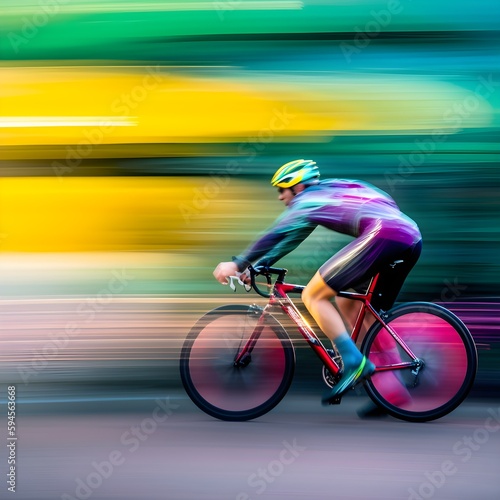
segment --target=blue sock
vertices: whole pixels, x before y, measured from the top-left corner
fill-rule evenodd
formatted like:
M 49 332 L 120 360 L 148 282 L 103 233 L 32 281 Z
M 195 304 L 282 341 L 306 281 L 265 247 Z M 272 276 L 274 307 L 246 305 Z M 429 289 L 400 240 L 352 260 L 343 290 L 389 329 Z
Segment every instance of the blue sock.
M 343 360 L 345 368 L 349 368 L 357 366 L 362 362 L 363 356 L 347 332 L 344 332 L 338 337 L 334 341 L 335 345 L 337 348 Z

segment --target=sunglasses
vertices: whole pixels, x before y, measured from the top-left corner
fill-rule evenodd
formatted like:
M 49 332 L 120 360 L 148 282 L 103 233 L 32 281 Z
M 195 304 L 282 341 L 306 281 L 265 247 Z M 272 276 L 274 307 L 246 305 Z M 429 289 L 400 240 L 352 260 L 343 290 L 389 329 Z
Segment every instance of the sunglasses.
M 278 193 L 281 194 L 289 188 L 285 188 L 279 187 L 278 189 Z

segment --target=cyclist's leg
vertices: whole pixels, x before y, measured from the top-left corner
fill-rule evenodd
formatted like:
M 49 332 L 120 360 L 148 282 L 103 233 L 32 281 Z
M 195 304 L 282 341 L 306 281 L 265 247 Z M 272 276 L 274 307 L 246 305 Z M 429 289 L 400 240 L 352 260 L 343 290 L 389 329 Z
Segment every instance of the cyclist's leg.
M 347 357 L 344 361 L 344 366 L 357 365 L 363 357 L 352 341 L 346 329 L 340 312 L 331 304 L 330 300 L 337 295 L 338 291 L 347 289 L 356 284 L 362 283 L 371 277 L 375 271 L 374 267 L 377 262 L 377 258 L 383 253 L 385 240 L 379 240 L 377 231 L 368 231 L 347 245 L 324 264 L 314 276 L 303 292 L 302 297 L 305 305 L 324 333 L 340 349 L 339 340 L 346 345 Z M 345 358 L 341 350 L 340 354 Z M 347 323 L 350 318 L 346 318 Z
M 344 361 L 344 374 L 341 380 L 332 390 L 330 398 L 335 397 L 358 380 L 373 373 L 375 366 L 361 354 L 345 329 L 341 332 L 339 322 L 341 317 L 335 308 L 326 306 L 326 302 L 337 295 L 337 291 L 346 289 L 357 284 L 362 283 L 378 272 L 386 265 L 392 262 L 412 245 L 406 241 L 398 241 L 384 236 L 382 226 L 377 226 L 365 232 L 326 262 L 319 270 L 305 290 L 305 304 L 314 318 L 327 336 L 334 342 Z M 326 316 L 334 313 L 335 321 Z M 393 228 L 389 228 L 388 232 L 392 236 L 394 232 Z M 329 288 L 331 292 L 325 293 L 324 290 Z M 406 236 L 403 231 L 401 240 Z
M 346 329 L 342 316 L 332 303 L 331 299 L 337 295 L 337 292 L 326 283 L 318 271 L 313 277 L 302 293 L 302 298 L 306 307 L 318 325 L 326 336 L 334 343 L 342 358 L 345 372 L 359 367 L 363 360 L 363 356 L 352 340 L 350 335 Z
M 345 331 L 349 332 L 353 330 L 355 322 L 360 310 L 361 303 L 347 298 L 337 296 L 337 292 L 333 291 L 333 295 L 326 293 L 326 299 L 328 303 L 324 303 L 326 321 L 335 321 L 335 326 L 334 331 L 338 332 Z M 313 289 L 318 286 L 321 290 L 325 290 L 329 288 L 321 277 L 314 276 L 307 291 L 304 295 L 306 296 L 305 304 L 309 311 L 314 306 L 307 300 L 308 296 L 314 294 Z M 358 341 L 362 341 L 364 335 L 373 323 L 375 318 L 367 310 Z M 318 324 L 327 337 L 331 340 L 337 336 L 334 332 L 332 335 L 332 328 L 327 326 L 323 323 L 322 327 L 318 322 Z M 338 313 L 343 323 L 343 329 L 337 318 Z M 333 298 L 333 305 L 329 300 Z M 332 306 L 335 310 L 331 310 Z
M 358 282 L 363 280 L 363 274 L 358 278 L 360 262 L 367 262 L 362 258 L 369 250 L 373 238 L 372 234 L 366 234 L 348 245 L 325 264 L 315 275 L 305 289 L 302 295 L 305 305 L 324 333 L 335 345 L 342 358 L 344 367 L 342 377 L 337 384 L 322 400 L 325 404 L 352 386 L 359 380 L 372 374 L 376 367 L 361 354 L 347 331 L 343 320 L 339 312 L 329 300 L 337 296 L 337 290 L 344 290 L 348 288 L 352 279 Z M 328 277 L 328 282 L 324 277 Z
M 340 314 L 348 327 L 352 329 L 359 310 L 360 304 L 352 300 L 336 296 L 338 291 L 345 291 L 352 288 L 360 291 L 366 289 L 369 280 L 379 271 L 383 264 L 393 260 L 402 251 L 409 246 L 380 237 L 378 231 L 367 231 L 350 243 L 323 264 L 311 283 L 305 288 L 306 295 L 310 290 L 310 285 L 328 287 L 333 291 L 330 297 L 334 296 L 336 305 Z M 362 286 L 366 281 L 366 287 Z
M 310 313 L 325 334 L 335 345 L 342 358 L 343 364 L 343 374 L 337 385 L 323 397 L 323 402 L 326 404 L 353 385 L 360 379 L 370 375 L 374 372 L 375 367 L 369 360 L 362 355 L 346 330 L 340 314 L 329 300 L 336 295 L 336 291 L 331 288 L 317 272 L 302 293 L 304 303 Z
M 331 299 L 336 296 L 337 292 L 328 286 L 318 271 L 310 281 L 302 293 L 302 299 L 305 306 L 323 332 L 332 342 L 346 330 L 343 320 L 339 312 L 332 303 Z

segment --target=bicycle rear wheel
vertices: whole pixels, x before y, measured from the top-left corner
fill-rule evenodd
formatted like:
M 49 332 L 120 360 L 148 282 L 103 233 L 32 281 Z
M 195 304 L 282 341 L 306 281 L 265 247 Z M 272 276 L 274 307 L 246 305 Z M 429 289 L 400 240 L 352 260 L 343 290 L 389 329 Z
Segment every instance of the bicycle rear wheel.
M 180 365 L 180 373 L 185 390 L 194 403 L 202 410 L 208 414 L 219 419 L 237 421 L 248 420 L 261 416 L 276 406 L 289 389 L 293 376 L 295 365 L 295 355 L 292 343 L 282 326 L 271 316 L 267 314 L 263 329 L 252 351 L 250 363 L 246 366 L 234 366 L 234 360 L 254 330 L 263 311 L 254 307 L 235 305 L 221 307 L 211 311 L 198 321 L 186 338 L 181 354 Z
M 422 367 L 415 373 L 415 368 L 389 369 L 390 365 L 411 362 L 410 357 L 380 323 L 375 323 L 368 333 L 362 345 L 361 351 L 377 366 L 377 370 L 365 384 L 367 393 L 376 404 L 384 408 L 393 416 L 407 421 L 426 421 L 440 418 L 455 409 L 465 398 L 471 389 L 477 370 L 477 352 L 472 336 L 461 320 L 448 310 L 435 304 L 415 302 L 399 306 L 390 311 L 385 319 L 386 324 L 396 333 L 422 363 Z

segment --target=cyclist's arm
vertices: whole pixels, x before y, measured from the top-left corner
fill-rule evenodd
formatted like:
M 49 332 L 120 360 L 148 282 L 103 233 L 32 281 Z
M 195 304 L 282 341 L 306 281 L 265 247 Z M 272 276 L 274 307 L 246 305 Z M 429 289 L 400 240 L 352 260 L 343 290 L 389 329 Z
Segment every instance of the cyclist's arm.
M 310 222 L 306 214 L 300 211 L 289 209 L 268 231 L 241 254 L 232 259 L 237 265 L 239 270 L 242 271 L 247 267 L 249 263 L 255 263 L 255 265 L 263 265 L 270 266 L 297 247 L 303 241 L 304 241 L 315 228 L 316 224 Z

